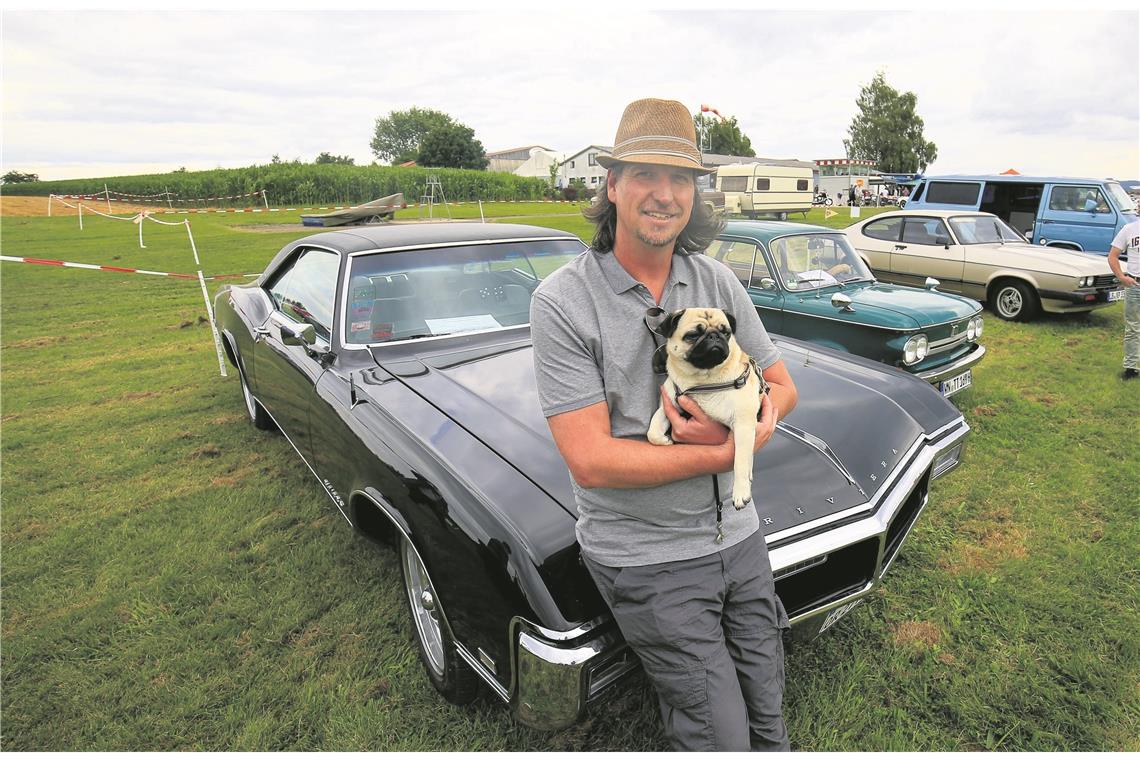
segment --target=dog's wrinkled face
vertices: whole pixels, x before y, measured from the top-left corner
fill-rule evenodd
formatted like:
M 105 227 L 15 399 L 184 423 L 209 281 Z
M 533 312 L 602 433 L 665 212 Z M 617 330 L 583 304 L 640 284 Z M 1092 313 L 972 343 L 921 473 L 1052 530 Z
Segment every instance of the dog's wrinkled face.
M 699 369 L 706 370 L 717 367 L 728 359 L 732 352 L 733 335 L 736 324 L 732 314 L 713 308 L 690 308 L 677 311 L 668 315 L 661 325 L 661 333 L 668 337 L 667 348 L 669 354 Z

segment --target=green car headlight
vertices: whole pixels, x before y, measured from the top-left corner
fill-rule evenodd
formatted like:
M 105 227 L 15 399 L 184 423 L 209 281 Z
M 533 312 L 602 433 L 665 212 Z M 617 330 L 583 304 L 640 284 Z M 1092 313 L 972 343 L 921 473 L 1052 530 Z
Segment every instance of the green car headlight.
M 904 345 L 904 364 L 911 365 L 921 361 L 926 357 L 928 350 L 928 342 L 927 337 L 923 334 L 917 334 L 909 338 Z

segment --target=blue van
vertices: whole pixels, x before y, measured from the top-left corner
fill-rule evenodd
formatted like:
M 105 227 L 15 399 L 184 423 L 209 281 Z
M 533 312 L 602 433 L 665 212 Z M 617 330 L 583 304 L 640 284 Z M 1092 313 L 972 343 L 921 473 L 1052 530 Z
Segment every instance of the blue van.
M 1118 181 L 1085 178 L 1033 177 L 1018 175 L 993 175 L 971 176 L 953 175 L 922 178 L 904 206 L 908 209 L 942 209 L 990 212 L 1000 217 L 1029 240 L 1040 244 L 1107 255 L 1113 236 L 1126 224 L 1138 220 L 1136 205 Z

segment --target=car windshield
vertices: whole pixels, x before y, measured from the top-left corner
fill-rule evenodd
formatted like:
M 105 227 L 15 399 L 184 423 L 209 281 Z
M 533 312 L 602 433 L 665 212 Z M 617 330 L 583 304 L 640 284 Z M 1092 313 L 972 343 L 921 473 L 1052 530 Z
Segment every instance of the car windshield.
M 858 280 L 872 280 L 873 276 L 842 233 L 812 233 L 783 237 L 773 240 L 769 246 L 781 280 L 787 289 L 799 291 L 815 289 Z
M 1133 213 L 1137 213 L 1137 203 L 1123 188 L 1118 182 L 1108 182 L 1104 184 L 1108 191 L 1108 194 L 1114 199 L 1117 206 L 1121 211 Z
M 512 241 L 358 255 L 351 258 L 346 304 L 346 344 L 368 344 L 486 330 L 528 323 L 532 293 L 543 278 L 582 252 L 586 246 L 577 239 Z
M 1011 242 L 1023 243 L 1028 241 L 997 216 L 982 215 L 952 217 L 949 222 L 959 242 L 964 245 Z

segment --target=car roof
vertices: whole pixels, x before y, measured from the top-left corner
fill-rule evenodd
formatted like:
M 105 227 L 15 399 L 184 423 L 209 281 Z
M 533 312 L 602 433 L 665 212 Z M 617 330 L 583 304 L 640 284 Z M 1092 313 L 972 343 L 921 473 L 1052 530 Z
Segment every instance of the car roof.
M 513 240 L 523 238 L 566 238 L 575 236 L 564 231 L 529 225 L 479 223 L 475 222 L 441 222 L 418 224 L 391 224 L 332 230 L 312 235 L 290 243 L 290 248 L 299 243 L 329 247 L 345 253 L 351 253 L 382 248 L 397 248 L 433 244 L 438 243 L 444 245 L 470 241 Z
M 729 220 L 726 225 L 723 235 L 743 236 L 760 238 L 766 241 L 781 235 L 792 234 L 817 233 L 841 233 L 841 230 L 810 224 L 788 222 L 766 221 L 747 221 Z
M 882 217 L 905 216 L 939 217 L 941 218 L 967 216 L 996 216 L 992 213 L 968 209 L 935 209 L 919 207 L 914 209 L 906 208 L 875 215 L 867 219 L 854 222 L 850 226 L 861 223 L 865 221 L 869 222 Z
M 1110 178 L 1067 177 L 1059 176 L 999 175 L 941 175 L 921 177 L 920 180 L 946 181 L 995 181 L 1017 183 L 1090 183 L 1115 182 L 1118 181 Z

